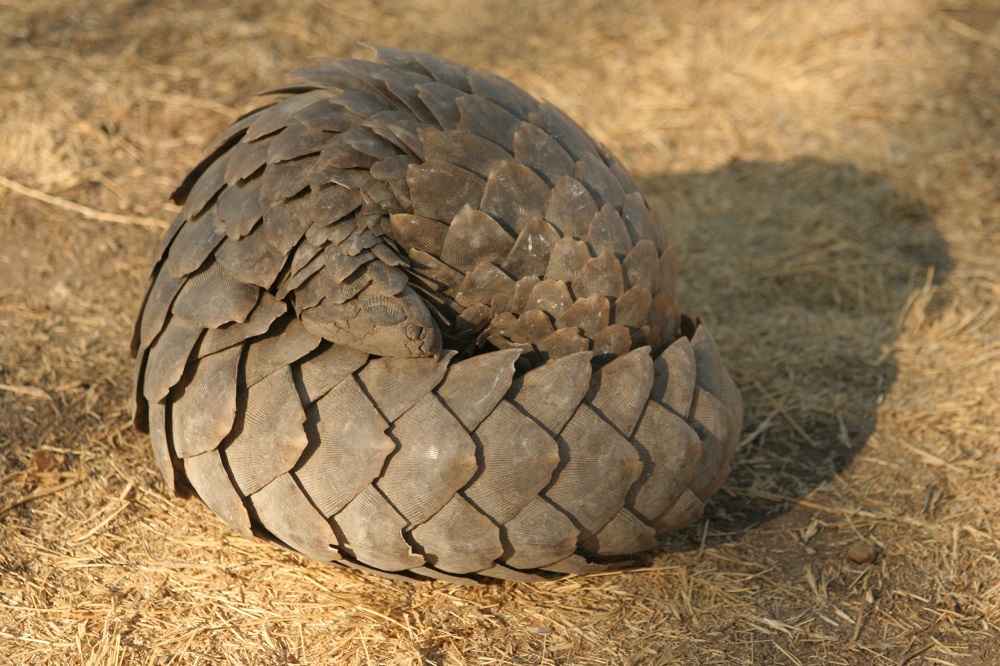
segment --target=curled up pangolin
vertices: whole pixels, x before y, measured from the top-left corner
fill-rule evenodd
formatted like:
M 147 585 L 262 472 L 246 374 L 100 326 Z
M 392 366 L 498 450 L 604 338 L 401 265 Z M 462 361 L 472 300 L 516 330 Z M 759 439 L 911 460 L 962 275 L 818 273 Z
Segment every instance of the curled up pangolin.
M 172 198 L 183 207 L 161 243 L 134 335 L 136 427 L 150 433 L 156 461 L 167 485 L 178 495 L 195 494 L 241 535 L 263 537 L 311 557 L 402 578 L 541 580 L 559 574 L 594 571 L 656 545 L 658 536 L 691 524 L 726 477 L 742 423 L 742 402 L 707 329 L 682 315 L 674 302 L 675 258 L 643 196 L 621 163 L 564 114 L 493 74 L 473 71 L 430 54 L 376 48 L 382 62 L 330 59 L 296 72 L 297 82 L 267 92 L 275 101 L 244 116 L 221 133 Z

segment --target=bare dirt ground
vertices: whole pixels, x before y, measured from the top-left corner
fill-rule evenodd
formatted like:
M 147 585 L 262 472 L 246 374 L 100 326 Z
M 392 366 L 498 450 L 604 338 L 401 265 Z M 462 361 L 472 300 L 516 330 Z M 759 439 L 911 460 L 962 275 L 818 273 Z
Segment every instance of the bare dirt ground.
M 1000 5 L 994 0 L 843 0 L 669 3 L 656 1 L 484 2 L 257 1 L 212 8 L 196 2 L 0 1 L 0 662 L 14 664 L 980 664 L 1000 664 L 1000 75 Z M 748 406 L 743 442 L 733 476 L 700 521 L 630 571 L 547 583 L 462 588 L 440 583 L 399 584 L 312 562 L 233 534 L 199 503 L 166 497 L 145 439 L 130 428 L 128 339 L 157 239 L 175 210 L 164 201 L 213 135 L 253 102 L 248 97 L 315 55 L 368 57 L 359 40 L 423 49 L 499 73 L 566 110 L 633 167 L 681 257 L 681 301 L 710 323 Z

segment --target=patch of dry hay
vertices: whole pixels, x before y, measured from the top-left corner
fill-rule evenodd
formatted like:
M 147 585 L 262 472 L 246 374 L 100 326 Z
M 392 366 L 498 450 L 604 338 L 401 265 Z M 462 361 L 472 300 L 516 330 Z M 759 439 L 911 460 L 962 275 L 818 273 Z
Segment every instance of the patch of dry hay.
M 0 485 L 0 661 L 11 663 L 164 664 L 665 664 L 669 663 L 990 664 L 1000 662 L 1000 468 L 996 395 L 1000 394 L 1000 190 L 997 161 L 1000 96 L 1000 7 L 976 0 L 665 3 L 651 1 L 527 3 L 491 0 L 456 9 L 446 2 L 258 2 L 211 9 L 196 3 L 66 2 L 0 3 Z M 213 134 L 249 104 L 248 96 L 314 55 L 364 55 L 358 40 L 424 49 L 499 72 L 565 109 L 628 162 L 651 195 L 681 256 L 681 298 L 711 323 L 747 402 L 745 443 L 732 478 L 699 525 L 665 542 L 663 552 L 633 571 L 536 585 L 503 584 L 470 590 L 437 583 L 401 585 L 317 564 L 231 534 L 202 505 L 165 498 L 146 445 L 127 425 L 130 370 L 126 342 L 159 231 L 127 222 L 171 219 L 166 196 Z

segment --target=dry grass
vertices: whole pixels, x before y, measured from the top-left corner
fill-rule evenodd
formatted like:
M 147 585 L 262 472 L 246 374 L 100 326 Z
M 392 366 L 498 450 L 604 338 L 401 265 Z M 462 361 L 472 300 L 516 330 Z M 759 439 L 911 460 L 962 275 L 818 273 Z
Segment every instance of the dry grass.
M 268 0 L 206 10 L 198 2 L 43 2 L 0 2 L 0 497 L 0 663 L 65 664 L 995 664 L 1000 662 L 1000 316 L 1000 78 L 1000 6 L 988 0 L 844 0 L 677 3 L 636 0 L 543 3 L 418 1 L 397 3 Z M 231 534 L 202 505 L 165 498 L 146 444 L 128 427 L 128 335 L 172 186 L 195 162 L 203 145 L 246 104 L 247 96 L 313 55 L 362 55 L 361 40 L 429 50 L 504 74 L 571 113 L 631 165 L 656 204 L 681 257 L 682 299 L 711 323 L 748 404 L 745 440 L 733 477 L 697 526 L 665 542 L 663 551 L 629 572 L 536 585 L 505 584 L 469 589 L 437 583 L 397 584 L 321 565 Z M 867 543 L 875 563 L 855 563 L 846 553 Z

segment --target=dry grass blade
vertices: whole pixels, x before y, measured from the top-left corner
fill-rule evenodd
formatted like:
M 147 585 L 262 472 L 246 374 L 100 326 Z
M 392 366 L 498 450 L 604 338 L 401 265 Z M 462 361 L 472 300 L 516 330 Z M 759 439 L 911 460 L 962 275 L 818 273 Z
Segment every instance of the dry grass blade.
M 0 516 L 17 507 L 28 503 L 40 498 L 56 494 L 68 489 L 80 483 L 83 479 L 75 479 L 58 485 L 39 489 L 24 497 L 15 500 L 3 506 L 0 506 Z
M 38 399 L 42 399 L 51 401 L 52 397 L 45 391 L 39 388 L 31 386 L 20 386 L 0 383 L 0 391 L 6 391 L 8 392 Z
M 0 185 L 20 195 L 66 210 L 77 213 L 88 219 L 119 224 L 126 224 L 165 229 L 169 226 L 167 222 L 153 218 L 117 214 L 104 212 L 33 189 L 0 175 Z
M 980 31 L 953 18 L 948 18 L 945 23 L 949 29 L 973 41 L 988 46 L 993 49 L 1000 51 L 1000 39 L 991 36 Z

